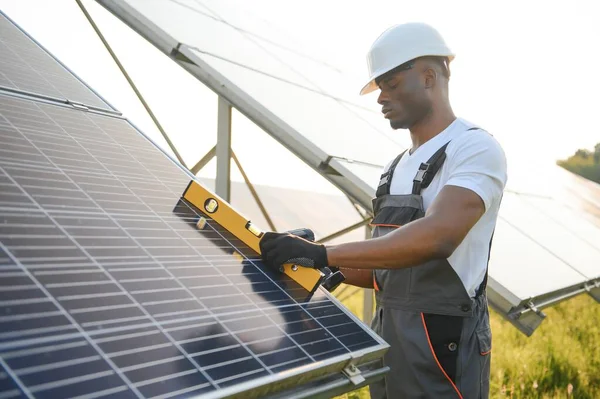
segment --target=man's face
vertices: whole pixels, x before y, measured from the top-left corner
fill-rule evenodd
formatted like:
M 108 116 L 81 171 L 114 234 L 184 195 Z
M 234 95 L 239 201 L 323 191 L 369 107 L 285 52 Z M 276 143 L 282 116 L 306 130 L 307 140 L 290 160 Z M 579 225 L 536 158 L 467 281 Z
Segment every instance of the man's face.
M 389 120 L 390 124 L 393 129 L 409 129 L 416 123 L 425 118 L 432 108 L 432 104 L 426 76 L 423 72 L 423 66 L 420 60 L 415 60 L 405 66 L 409 69 L 400 68 L 398 71 L 391 71 L 376 81 L 381 91 L 377 101 L 382 105 L 382 112 L 385 118 Z

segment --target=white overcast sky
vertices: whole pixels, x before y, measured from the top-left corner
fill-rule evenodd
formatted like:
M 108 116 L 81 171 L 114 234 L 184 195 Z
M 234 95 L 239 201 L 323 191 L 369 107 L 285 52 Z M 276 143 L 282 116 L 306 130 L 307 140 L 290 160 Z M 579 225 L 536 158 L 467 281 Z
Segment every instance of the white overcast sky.
M 247 9 L 252 4 L 248 12 L 278 27 L 308 52 L 344 70 L 353 91 L 357 93 L 367 77 L 365 55 L 371 42 L 389 25 L 410 21 L 425 21 L 437 27 L 458 56 L 452 64 L 451 99 L 456 113 L 485 127 L 498 138 L 507 151 L 512 176 L 519 175 L 522 165 L 547 165 L 570 155 L 579 148 L 592 148 L 600 139 L 597 117 L 600 112 L 600 79 L 598 74 L 600 41 L 600 11 L 596 1 L 480 1 L 403 1 L 371 0 L 367 1 L 309 0 L 298 2 L 275 0 L 227 0 L 228 4 Z M 92 0 L 84 2 L 178 146 L 187 162 L 191 165 L 216 143 L 216 97 L 209 91 Z M 150 136 L 162 143 L 156 130 L 85 19 L 74 0 L 0 0 L 0 9 L 17 23 Z M 239 115 L 234 113 L 233 146 L 252 180 L 258 183 L 316 189 L 328 188 L 324 181 Z M 407 131 L 389 132 L 400 136 L 399 141 L 407 143 Z M 376 94 L 368 97 L 376 110 Z M 283 164 L 287 167 L 265 167 Z

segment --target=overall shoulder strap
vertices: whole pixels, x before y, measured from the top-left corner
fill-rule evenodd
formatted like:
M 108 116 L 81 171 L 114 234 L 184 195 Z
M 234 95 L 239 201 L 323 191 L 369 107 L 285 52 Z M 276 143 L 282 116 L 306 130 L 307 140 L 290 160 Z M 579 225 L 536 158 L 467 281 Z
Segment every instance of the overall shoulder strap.
M 447 142 L 431 156 L 427 162 L 421 164 L 413 180 L 413 186 L 412 193 L 419 195 L 422 189 L 428 187 L 431 182 L 443 164 L 446 158 L 445 150 L 450 142 Z
M 446 157 L 445 151 L 450 142 L 449 140 L 447 143 L 435 152 L 427 162 L 421 164 L 413 181 L 413 187 L 412 194 L 420 194 L 422 189 L 427 188 L 445 161 Z M 474 127 L 467 129 L 467 131 L 476 130 L 480 130 L 480 127 Z
M 387 171 L 381 175 L 379 184 L 376 192 L 376 196 L 379 197 L 385 195 L 390 194 L 390 189 L 393 176 L 396 167 L 403 156 L 407 150 L 405 150 L 395 158 Z

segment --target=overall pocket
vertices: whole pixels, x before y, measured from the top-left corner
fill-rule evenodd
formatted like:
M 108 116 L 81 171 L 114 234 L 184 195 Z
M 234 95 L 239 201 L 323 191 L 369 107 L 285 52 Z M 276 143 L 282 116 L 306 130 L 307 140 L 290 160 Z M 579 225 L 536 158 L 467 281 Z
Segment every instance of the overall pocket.
M 455 385 L 459 356 L 459 349 L 463 325 L 463 317 L 442 315 L 426 313 L 421 313 L 422 319 L 430 349 L 440 370 L 451 383 Z
M 399 227 L 404 225 L 423 216 L 423 211 L 417 208 L 405 206 L 406 207 L 384 207 L 377 213 L 371 222 L 372 225 L 377 225 L 393 227 Z

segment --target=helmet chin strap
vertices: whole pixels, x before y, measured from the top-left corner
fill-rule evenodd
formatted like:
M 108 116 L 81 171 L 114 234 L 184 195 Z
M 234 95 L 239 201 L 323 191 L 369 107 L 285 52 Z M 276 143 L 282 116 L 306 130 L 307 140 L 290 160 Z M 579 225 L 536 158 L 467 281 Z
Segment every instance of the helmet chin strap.
M 443 57 L 443 62 L 445 69 L 447 73 L 447 77 L 449 78 L 451 74 L 449 64 L 448 58 L 447 57 Z

